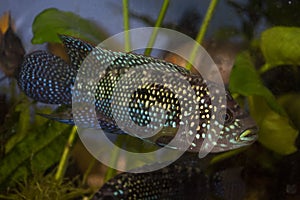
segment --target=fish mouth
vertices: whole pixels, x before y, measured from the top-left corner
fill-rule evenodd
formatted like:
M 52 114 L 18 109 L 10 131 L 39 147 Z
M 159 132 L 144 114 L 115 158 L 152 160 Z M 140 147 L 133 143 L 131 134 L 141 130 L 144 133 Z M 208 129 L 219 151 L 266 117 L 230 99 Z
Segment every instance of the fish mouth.
M 249 143 L 253 143 L 256 139 L 257 141 L 258 135 L 257 136 L 258 128 L 255 126 L 252 127 L 248 128 L 243 131 L 242 131 L 240 135 L 236 137 L 236 141 L 238 142 Z

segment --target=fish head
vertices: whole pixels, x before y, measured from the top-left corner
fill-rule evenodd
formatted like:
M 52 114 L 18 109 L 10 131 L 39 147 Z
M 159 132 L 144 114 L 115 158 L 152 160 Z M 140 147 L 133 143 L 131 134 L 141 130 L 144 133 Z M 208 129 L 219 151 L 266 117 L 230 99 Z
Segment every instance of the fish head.
M 239 105 L 232 97 L 229 92 L 226 92 L 226 99 L 227 103 L 226 107 L 222 108 L 217 112 L 217 116 L 214 118 L 217 120 L 224 121 L 223 125 L 219 125 L 222 129 L 220 132 L 218 141 L 211 152 L 217 152 L 226 151 L 238 148 L 249 145 L 256 141 L 258 137 L 257 133 L 258 131 L 258 127 L 256 123 L 250 115 L 250 114 L 243 109 Z
M 219 84 L 203 81 L 198 81 L 195 77 L 191 83 L 199 100 L 199 109 L 198 126 L 196 127 L 190 123 L 189 127 L 195 137 L 191 140 L 186 138 L 187 133 L 178 128 L 179 124 L 175 128 L 163 129 L 150 140 L 161 146 L 166 146 L 174 149 L 192 152 L 208 151 L 213 153 L 226 151 L 250 145 L 257 140 L 257 136 L 258 128 L 256 123 L 252 118 L 249 113 L 244 110 L 233 98 L 228 90 L 225 90 L 225 95 L 220 95 L 217 91 L 221 89 Z M 174 138 L 175 134 L 179 134 L 183 142 L 187 140 L 192 141 L 187 150 L 179 142 L 177 146 L 170 143 Z M 212 100 L 213 99 L 217 100 L 214 102 L 220 102 L 223 104 L 217 105 L 213 105 Z M 193 119 L 197 119 L 194 115 Z M 208 85 L 209 83 L 209 87 L 205 87 Z M 180 111 L 176 112 L 180 114 Z

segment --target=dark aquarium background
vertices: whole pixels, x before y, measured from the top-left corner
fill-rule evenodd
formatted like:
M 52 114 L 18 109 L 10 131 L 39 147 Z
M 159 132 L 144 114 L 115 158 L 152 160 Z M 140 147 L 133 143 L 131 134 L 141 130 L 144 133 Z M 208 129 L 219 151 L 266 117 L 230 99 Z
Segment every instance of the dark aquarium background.
M 133 195 L 132 199 L 138 199 L 146 191 L 138 188 L 147 187 L 149 193 L 162 189 L 148 183 L 158 179 L 167 179 L 171 182 L 169 196 L 148 196 L 148 199 L 175 199 L 173 191 L 182 191 L 176 199 L 285 199 L 289 200 L 300 199 L 300 142 L 299 138 L 300 118 L 300 1 L 294 0 L 221 0 L 170 0 L 149 1 L 145 0 L 104 0 L 100 1 L 48 0 L 43 1 L 29 0 L 1 0 L 0 7 L 0 199 L 123 199 L 114 193 L 116 184 L 125 185 L 129 179 L 136 185 L 129 190 L 122 190 L 122 195 Z M 46 50 L 70 62 L 65 49 L 59 39 L 58 34 L 69 35 L 96 44 L 126 29 L 126 21 L 129 29 L 156 25 L 181 32 L 199 41 L 217 64 L 225 84 L 234 98 L 241 106 L 256 122 L 259 128 L 257 141 L 249 146 L 230 151 L 210 154 L 201 160 L 194 153 L 186 153 L 172 166 L 156 173 L 137 176 L 117 171 L 98 162 L 86 149 L 79 139 L 75 127 L 44 117 L 43 114 L 59 113 L 68 109 L 64 106 L 39 102 L 28 97 L 19 89 L 15 75 L 18 71 L 25 55 L 37 50 Z M 135 152 L 150 151 L 159 147 L 126 135 L 113 135 L 109 138 L 120 146 Z M 185 63 L 179 56 L 154 50 L 151 55 L 185 67 Z M 178 44 L 178 49 L 185 48 L 184 44 Z M 201 31 L 205 34 L 203 38 L 198 37 Z M 144 181 L 148 184 L 143 185 L 136 184 Z M 114 154 L 112 161 L 119 158 Z M 163 21 L 158 24 L 159 15 Z

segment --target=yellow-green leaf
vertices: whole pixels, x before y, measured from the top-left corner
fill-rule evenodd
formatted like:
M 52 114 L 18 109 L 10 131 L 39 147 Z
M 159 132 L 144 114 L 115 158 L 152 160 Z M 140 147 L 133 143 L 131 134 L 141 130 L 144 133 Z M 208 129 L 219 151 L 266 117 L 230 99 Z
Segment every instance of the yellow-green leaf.
M 265 66 L 261 70 L 262 72 L 279 65 L 300 65 L 300 28 L 296 27 L 283 27 L 279 26 L 268 29 L 262 33 L 260 46 L 266 62 Z
M 74 36 L 91 42 L 97 44 L 106 38 L 107 36 L 106 32 L 100 28 L 94 23 L 88 20 L 84 19 L 77 15 L 71 12 L 62 11 L 55 8 L 50 8 L 43 11 L 37 15 L 33 23 L 32 28 L 33 33 L 32 44 L 39 44 L 47 42 L 55 42 L 59 43 L 61 42 L 57 34 L 62 34 Z
M 290 123 L 288 118 L 280 115 L 277 113 L 270 110 L 265 116 L 260 125 L 259 138 L 260 143 L 261 143 L 266 147 L 280 154 L 285 155 L 289 154 L 294 153 L 297 149 L 295 145 L 295 141 L 298 135 L 298 131 L 292 127 Z
M 29 134 L 13 147 L 13 149 L 3 157 L 0 161 L 0 187 L 4 185 L 9 185 L 6 183 L 12 183 L 12 181 L 25 175 L 31 171 L 32 169 L 44 171 L 45 170 L 59 160 L 67 138 L 66 137 L 67 135 L 63 133 L 70 130 L 70 126 L 56 122 L 52 122 L 48 121 L 48 122 L 39 127 L 37 127 Z
M 289 119 L 288 115 L 283 116 L 275 112 L 267 105 L 266 100 L 259 96 L 255 96 L 250 98 L 249 99 L 250 113 L 257 123 L 259 127 L 258 137 L 258 141 L 264 146 L 269 149 L 279 154 L 284 155 L 290 154 L 296 151 L 297 149 L 295 145 L 296 137 L 297 139 L 298 132 L 293 126 L 290 119 Z
M 265 98 L 270 107 L 275 111 L 283 115 L 285 114 L 285 112 L 282 107 L 278 104 L 275 98 L 268 88 L 265 87 L 262 82 L 261 79 L 258 74 L 254 67 L 250 56 L 248 52 L 243 52 L 237 56 L 234 67 L 233 68 L 230 77 L 229 88 L 232 93 L 236 93 L 240 94 L 244 96 L 251 96 L 256 95 Z
M 285 109 L 289 117 L 297 129 L 300 130 L 300 94 L 288 94 L 280 97 L 278 101 Z

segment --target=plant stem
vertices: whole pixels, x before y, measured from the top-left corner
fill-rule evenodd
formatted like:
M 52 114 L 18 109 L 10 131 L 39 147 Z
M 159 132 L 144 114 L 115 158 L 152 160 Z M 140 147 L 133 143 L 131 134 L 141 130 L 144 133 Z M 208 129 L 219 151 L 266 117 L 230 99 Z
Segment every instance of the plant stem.
M 130 24 L 129 26 L 129 17 L 128 0 L 123 0 L 123 17 L 125 36 L 125 51 L 128 52 L 131 50 L 131 45 L 129 32 L 128 32 Z
M 117 171 L 114 169 L 110 167 L 108 167 L 104 178 L 104 182 L 106 182 L 112 178 L 117 174 Z
M 90 162 L 88 167 L 83 176 L 82 183 L 82 185 L 86 184 L 86 181 L 88 176 L 95 165 L 96 163 L 96 158 L 93 157 L 92 161 Z
M 118 151 L 117 146 L 121 146 L 121 145 L 124 141 L 124 137 L 123 137 L 120 135 L 118 135 L 116 139 L 115 146 L 116 144 L 115 150 L 114 148 L 110 161 L 113 162 L 109 164 L 115 166 L 115 162 L 116 162 L 119 156 L 119 149 Z M 113 177 L 117 174 L 117 170 L 113 168 L 109 167 L 108 168 L 105 175 L 104 179 L 104 183 L 105 182 L 112 178 Z
M 155 27 L 152 33 L 151 34 L 150 38 L 148 42 L 147 47 L 144 53 L 144 55 L 150 56 L 149 55 L 151 54 L 152 48 L 155 42 L 157 35 L 158 28 L 160 27 L 165 16 L 166 12 L 168 8 L 169 2 L 169 0 L 164 0 L 163 4 L 161 8 L 160 12 L 155 24 Z
M 67 143 L 65 147 L 61 158 L 59 163 L 57 171 L 55 175 L 55 180 L 61 180 L 63 177 L 67 166 L 67 162 L 70 154 L 70 151 L 73 145 L 74 141 L 76 137 L 76 132 L 77 134 L 76 128 L 77 127 L 73 126 L 68 139 Z
M 128 31 L 129 29 L 129 19 L 128 4 L 128 0 L 123 0 L 123 16 L 124 22 L 125 40 L 125 51 L 128 52 L 131 50 L 130 40 L 130 36 Z M 105 182 L 111 178 L 116 174 L 116 170 L 112 168 L 109 167 L 105 175 L 104 180 Z M 119 151 L 116 147 L 113 151 L 113 153 L 111 156 L 111 157 L 110 161 L 113 166 L 117 159 L 119 154 Z M 121 144 L 122 142 L 122 140 L 120 136 L 117 136 L 116 143 L 117 144 Z
M 206 13 L 205 17 L 201 26 L 199 30 L 198 34 L 196 38 L 196 42 L 200 44 L 202 43 L 204 37 L 214 12 L 217 4 L 218 2 L 218 0 L 211 0 L 210 4 Z M 188 64 L 186 65 L 186 69 L 190 70 L 192 67 L 192 63 L 196 57 L 197 50 L 198 48 L 198 44 L 195 44 L 193 48 L 192 52 L 190 56 Z

